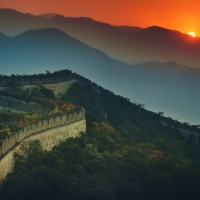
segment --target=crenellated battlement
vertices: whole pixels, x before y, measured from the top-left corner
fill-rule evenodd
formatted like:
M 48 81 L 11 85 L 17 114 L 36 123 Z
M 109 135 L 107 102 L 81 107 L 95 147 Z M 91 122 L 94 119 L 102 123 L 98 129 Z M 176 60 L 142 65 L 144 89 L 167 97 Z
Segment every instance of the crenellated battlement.
M 68 75 L 53 76 L 43 75 L 38 75 L 26 76 L 28 75 L 20 76 L 1 76 L 0 79 L 0 86 L 8 86 L 12 83 L 18 83 L 19 85 L 23 85 L 40 84 L 51 83 L 55 83 L 59 82 L 72 80 L 72 75 L 70 74 Z
M 50 129 L 64 125 L 68 125 L 75 122 L 82 120 L 80 119 L 85 119 L 85 111 L 86 110 L 82 109 L 77 112 L 72 113 L 44 120 L 40 121 L 37 123 L 31 124 L 28 126 L 16 132 L 11 134 L 11 136 L 5 139 L 2 143 L 0 147 L 0 158 L 2 157 L 11 149 L 18 143 L 19 143 L 26 138 L 27 138 L 34 134 L 42 132 L 46 130 Z
M 19 85 L 19 86 L 28 85 L 47 84 L 57 83 L 62 82 L 74 80 L 79 81 L 86 84 L 92 85 L 92 87 L 94 90 L 99 92 L 103 90 L 103 88 L 95 83 L 91 82 L 92 81 L 79 75 L 75 73 L 73 73 L 69 70 L 62 70 L 60 71 L 54 72 L 53 74 L 49 73 L 45 74 L 31 75 L 22 75 L 0 76 L 0 87 L 12 86 L 12 84 Z

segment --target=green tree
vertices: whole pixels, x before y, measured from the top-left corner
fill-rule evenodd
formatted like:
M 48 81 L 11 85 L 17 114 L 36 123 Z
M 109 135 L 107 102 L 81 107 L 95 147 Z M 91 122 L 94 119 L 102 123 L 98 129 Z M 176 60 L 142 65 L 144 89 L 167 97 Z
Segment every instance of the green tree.
M 37 165 L 40 165 L 42 156 L 43 156 L 44 152 L 44 151 L 42 148 L 41 144 L 39 140 L 33 140 L 26 142 L 22 142 L 19 147 L 19 150 L 15 153 L 16 167 L 17 168 L 25 167 L 26 168 L 30 168 Z

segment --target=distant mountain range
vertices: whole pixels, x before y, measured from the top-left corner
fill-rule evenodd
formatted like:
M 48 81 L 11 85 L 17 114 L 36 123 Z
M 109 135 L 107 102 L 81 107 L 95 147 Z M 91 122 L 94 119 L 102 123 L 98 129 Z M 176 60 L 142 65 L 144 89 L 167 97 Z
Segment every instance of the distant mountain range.
M 44 29 L 30 30 L 14 37 L 10 37 L 0 34 L 0 58 L 1 74 L 21 74 L 44 73 L 46 70 L 53 71 L 61 69 L 70 69 L 88 78 L 102 86 L 109 89 L 117 94 L 127 97 L 134 101 L 145 104 L 147 109 L 155 111 L 163 111 L 167 116 L 171 116 L 180 120 L 189 122 L 193 124 L 199 124 L 200 114 L 199 112 L 200 108 L 199 104 L 200 100 L 200 70 L 191 68 L 172 62 L 161 63 L 156 61 L 132 66 L 126 63 L 111 58 L 101 51 L 85 44 L 59 30 L 50 28 L 52 29 Z
M 61 15 L 51 14 L 47 14 L 36 16 L 28 14 L 24 14 L 10 9 L 0 9 L 0 32 L 8 36 L 13 36 L 32 29 L 49 28 L 56 28 L 94 48 L 96 48 L 104 52 L 111 57 L 133 65 L 134 64 L 149 62 L 153 60 L 161 62 L 167 62 L 172 61 L 192 67 L 200 67 L 200 38 L 193 38 L 185 34 L 180 33 L 180 32 L 159 27 L 151 27 L 143 29 L 138 27 L 114 26 L 100 22 L 98 22 L 88 18 L 73 18 L 69 17 L 67 18 Z
M 0 41 L 3 41 L 0 46 L 0 53 L 1 73 L 4 74 L 43 73 L 47 70 L 53 71 L 67 68 L 79 73 L 87 77 L 90 77 L 97 82 L 101 81 L 102 77 L 106 83 L 106 80 L 104 77 L 110 77 L 110 82 L 113 74 L 113 79 L 120 78 L 121 75 L 125 74 L 126 70 L 131 68 L 131 66 L 127 64 L 113 59 L 108 56 L 104 53 L 96 49 L 92 48 L 85 44 L 57 29 L 38 29 L 27 31 L 14 37 L 8 37 L 0 33 Z

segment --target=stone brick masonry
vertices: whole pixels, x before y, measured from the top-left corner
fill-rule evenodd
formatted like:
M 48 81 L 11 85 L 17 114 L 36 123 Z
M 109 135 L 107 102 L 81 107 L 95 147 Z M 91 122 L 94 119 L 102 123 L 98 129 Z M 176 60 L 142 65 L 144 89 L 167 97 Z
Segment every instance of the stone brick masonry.
M 14 158 L 14 154 L 19 146 L 20 143 L 24 141 L 35 140 L 40 140 L 43 148 L 47 150 L 51 150 L 53 146 L 58 145 L 60 141 L 65 140 L 70 137 L 79 137 L 81 132 L 86 133 L 86 126 L 85 113 L 84 108 L 76 113 L 71 114 L 45 120 L 41 121 L 37 124 L 33 124 L 17 132 L 12 134 L 13 135 L 1 144 L 0 151 L 0 182 L 5 178 L 7 174 L 13 170 L 15 162 Z

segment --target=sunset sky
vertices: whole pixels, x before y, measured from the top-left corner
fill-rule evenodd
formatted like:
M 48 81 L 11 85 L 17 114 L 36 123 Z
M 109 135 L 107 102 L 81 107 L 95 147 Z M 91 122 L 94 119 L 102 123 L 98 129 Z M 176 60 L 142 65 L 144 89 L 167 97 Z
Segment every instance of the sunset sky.
M 0 0 L 0 8 L 10 8 L 15 9 L 21 12 L 37 15 L 44 13 L 52 13 L 52 12 L 64 15 L 64 16 L 79 17 L 81 16 L 93 18 L 95 20 L 104 22 L 109 23 L 115 25 L 126 25 L 144 27 L 155 25 L 171 29 L 180 31 L 184 33 L 188 33 L 190 31 L 194 31 L 200 37 L 200 14 L 199 10 L 200 6 L 200 0 L 169 0 L 165 1 L 161 0 L 55 0 Z

